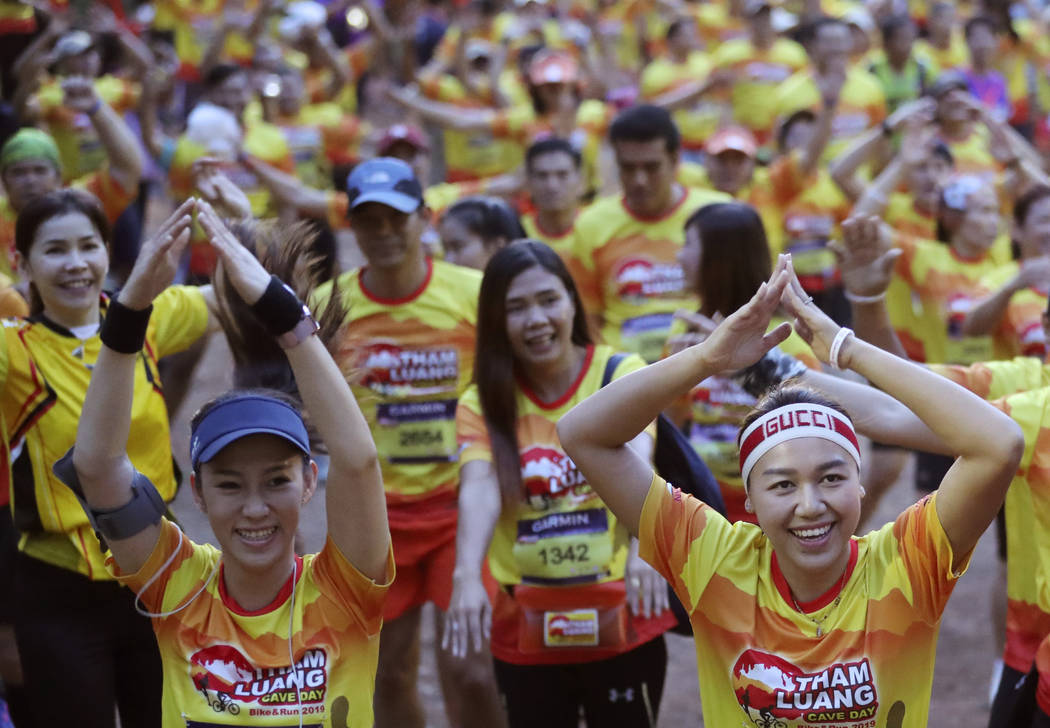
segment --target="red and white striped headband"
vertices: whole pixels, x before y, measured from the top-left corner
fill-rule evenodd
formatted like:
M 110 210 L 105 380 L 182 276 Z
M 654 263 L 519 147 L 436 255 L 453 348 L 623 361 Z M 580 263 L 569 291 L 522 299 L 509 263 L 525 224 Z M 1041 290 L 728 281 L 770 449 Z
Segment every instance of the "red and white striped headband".
M 855 461 L 859 470 L 861 461 L 859 445 L 856 433 L 849 419 L 841 413 L 824 405 L 812 403 L 795 403 L 778 408 L 759 417 L 740 434 L 739 441 L 739 459 L 742 478 L 746 488 L 751 470 L 763 455 L 780 443 L 797 438 L 816 437 L 831 441 L 843 448 Z

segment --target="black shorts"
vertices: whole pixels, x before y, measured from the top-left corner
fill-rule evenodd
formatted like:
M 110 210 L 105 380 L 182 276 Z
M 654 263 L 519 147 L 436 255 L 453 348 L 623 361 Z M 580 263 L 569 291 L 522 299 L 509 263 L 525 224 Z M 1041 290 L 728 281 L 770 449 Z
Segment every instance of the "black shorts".
M 581 709 L 589 728 L 612 726 L 619 728 L 650 728 L 655 727 L 667 666 L 665 637 L 661 636 L 630 651 L 612 658 L 587 663 L 544 665 L 516 665 L 494 659 L 496 680 L 508 718 L 509 728 L 578 728 Z
M 1038 711 L 1036 703 L 1036 690 L 1039 676 L 1034 666 L 1029 673 L 1025 674 L 1004 665 L 998 689 L 992 705 L 988 724 L 988 728 L 1028 728 L 1033 725 L 1033 719 Z
M 18 535 L 13 523 L 12 513 L 9 505 L 5 505 L 0 508 L 0 623 L 9 624 L 13 621 L 16 604 L 15 593 L 15 560 L 17 553 L 17 547 Z

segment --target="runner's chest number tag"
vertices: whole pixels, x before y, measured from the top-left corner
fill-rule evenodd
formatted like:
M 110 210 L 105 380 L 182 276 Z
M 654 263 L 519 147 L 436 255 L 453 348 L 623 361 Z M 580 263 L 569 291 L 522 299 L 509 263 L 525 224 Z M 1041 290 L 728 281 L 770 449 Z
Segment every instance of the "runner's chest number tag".
M 381 456 L 394 464 L 445 462 L 455 461 L 457 453 L 455 419 L 457 399 L 419 402 L 395 403 L 382 403 L 377 405 L 375 439 Z
M 587 583 L 596 581 L 608 574 L 613 555 L 613 540 L 609 532 L 608 516 L 604 507 L 577 511 L 554 513 L 540 518 L 519 520 L 514 548 L 514 556 L 524 583 L 547 584 Z
M 544 611 L 544 645 L 548 647 L 574 647 L 597 646 L 599 642 L 599 630 L 598 609 L 589 608 L 564 611 Z

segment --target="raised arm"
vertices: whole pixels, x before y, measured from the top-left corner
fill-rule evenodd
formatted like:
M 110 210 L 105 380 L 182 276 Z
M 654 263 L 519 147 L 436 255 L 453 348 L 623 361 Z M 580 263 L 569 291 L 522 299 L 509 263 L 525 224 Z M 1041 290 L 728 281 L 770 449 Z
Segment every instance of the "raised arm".
M 134 392 L 135 368 L 140 357 L 152 301 L 171 283 L 180 257 L 189 239 L 195 201 L 191 198 L 183 203 L 161 226 L 157 233 L 143 245 L 127 283 L 110 307 L 101 335 L 103 344 L 94 367 L 78 425 L 73 458 L 73 464 L 87 504 L 95 511 L 111 511 L 128 505 L 133 497 L 132 485 L 135 471 L 126 454 Z M 131 573 L 138 571 L 152 552 L 159 537 L 159 512 L 156 521 L 130 537 L 121 539 L 106 538 L 120 571 Z M 171 445 L 166 439 L 155 446 L 167 449 Z
M 845 339 L 834 365 L 853 370 L 896 399 L 917 415 L 957 458 L 938 488 L 937 513 L 955 554 L 955 567 L 966 559 L 998 511 L 1023 452 L 1024 442 L 1020 429 L 1008 416 L 970 392 L 923 367 L 850 336 Z M 796 330 L 811 346 L 820 359 L 829 363 L 831 343 L 840 335 L 840 327 L 823 314 L 805 293 L 792 272 L 790 284 L 784 294 L 785 306 L 794 317 Z
M 75 111 L 87 114 L 108 157 L 111 177 L 127 192 L 135 192 L 142 175 L 144 160 L 139 143 L 131 130 L 116 111 L 98 96 L 90 79 L 79 77 L 69 77 L 62 82 L 65 106 Z
M 331 462 L 326 489 L 326 506 L 329 537 L 348 560 L 365 575 L 377 582 L 389 579 L 386 569 L 390 541 L 385 498 L 377 451 L 367 423 L 342 373 L 318 336 L 310 336 L 285 350 L 308 415 L 327 447 Z M 201 202 L 198 219 L 220 258 L 225 274 L 244 301 L 251 306 L 258 303 L 271 285 L 272 277 L 225 226 L 208 203 Z M 272 330 L 274 322 L 262 321 Z
M 257 177 L 276 199 L 280 204 L 289 206 L 310 217 L 326 218 L 328 209 L 328 195 L 325 191 L 309 187 L 293 175 L 284 172 L 250 155 L 244 154 L 241 160 Z
M 422 97 L 416 87 L 410 88 L 392 87 L 387 90 L 388 97 L 408 110 L 414 112 L 426 120 L 445 128 L 461 131 L 486 131 L 490 130 L 496 118 L 496 112 L 492 109 L 465 109 L 449 104 Z
M 976 304 L 967 314 L 962 325 L 962 334 L 966 336 L 976 336 L 990 334 L 996 330 L 1006 313 L 1011 299 L 1014 294 L 1031 286 L 1038 285 L 1050 279 L 1050 258 L 1040 257 L 1021 261 L 1017 274 L 995 291 Z
M 653 475 L 652 465 L 626 445 L 647 427 L 661 412 L 703 380 L 721 372 L 740 369 L 753 363 L 788 335 L 791 326 L 784 324 L 766 334 L 771 317 L 777 309 L 786 280 L 781 263 L 770 283 L 764 283 L 751 301 L 726 319 L 704 342 L 614 381 L 575 407 L 558 422 L 558 434 L 562 445 L 596 492 L 633 535 L 637 535 L 641 512 Z

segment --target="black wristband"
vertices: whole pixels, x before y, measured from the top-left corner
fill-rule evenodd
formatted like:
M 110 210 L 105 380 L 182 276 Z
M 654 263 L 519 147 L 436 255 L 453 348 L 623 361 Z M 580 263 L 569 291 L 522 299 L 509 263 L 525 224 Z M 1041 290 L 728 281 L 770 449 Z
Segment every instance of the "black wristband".
M 127 354 L 136 354 L 144 347 L 149 320 L 153 307 L 152 304 L 142 311 L 128 308 L 115 299 L 110 300 L 105 318 L 100 328 L 100 338 L 103 344 L 117 352 Z
M 288 286 L 277 276 L 273 275 L 268 286 L 262 296 L 252 307 L 252 311 L 259 321 L 272 336 L 276 337 L 293 330 L 304 316 L 303 311 L 304 306 L 292 289 Z

